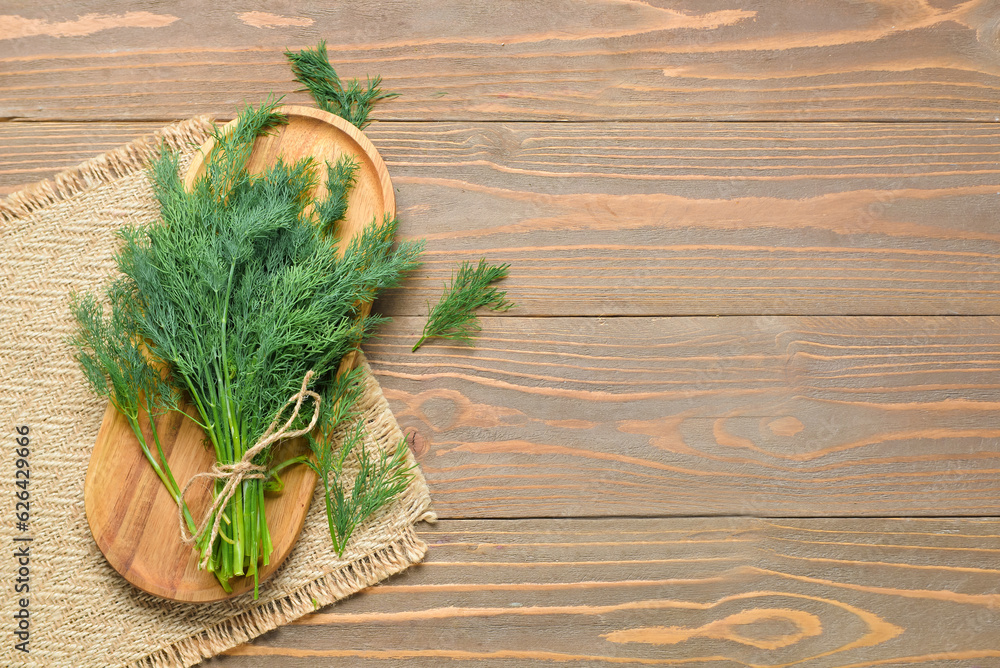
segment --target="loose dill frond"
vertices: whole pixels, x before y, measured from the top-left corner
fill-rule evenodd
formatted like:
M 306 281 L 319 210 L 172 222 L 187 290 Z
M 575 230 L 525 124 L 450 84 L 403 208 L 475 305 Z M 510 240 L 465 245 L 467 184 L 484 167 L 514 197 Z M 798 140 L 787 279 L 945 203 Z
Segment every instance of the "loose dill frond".
M 468 343 L 482 329 L 475 311 L 479 308 L 488 307 L 494 311 L 505 311 L 513 307 L 513 303 L 506 299 L 506 293 L 489 284 L 507 277 L 509 264 L 495 266 L 487 264 L 485 259 L 481 259 L 478 265 L 474 267 L 469 261 L 464 261 L 437 304 L 431 309 L 421 337 L 411 350 L 415 351 L 427 340 L 435 337 L 460 341 Z
M 284 55 L 290 62 L 296 81 L 306 86 L 302 90 L 310 93 L 320 108 L 343 118 L 362 130 L 370 123 L 369 116 L 374 104 L 385 99 L 398 96 L 398 93 L 386 93 L 381 90 L 381 77 L 368 78 L 364 86 L 356 79 L 343 83 L 329 61 L 325 41 L 321 41 L 315 49 L 303 49 L 298 52 L 286 51 Z
M 407 465 L 405 440 L 401 441 L 393 451 L 381 451 L 377 458 L 373 458 L 364 445 L 364 425 L 355 409 L 363 390 L 359 382 L 363 369 L 357 369 L 338 378 L 324 393 L 317 431 L 307 437 L 315 460 L 307 463 L 316 471 L 324 490 L 329 532 L 335 551 L 341 557 L 356 528 L 390 503 L 405 490 L 412 476 L 412 467 Z M 344 466 L 352 455 L 357 461 L 357 471 L 352 481 L 345 479 Z
M 362 425 L 359 423 L 341 449 L 335 466 L 330 472 L 332 479 L 332 501 L 328 510 L 328 518 L 332 515 L 332 537 L 338 556 L 342 555 L 355 529 L 393 501 L 405 490 L 412 476 L 413 467 L 406 465 L 407 446 L 403 438 L 392 451 L 380 450 L 378 456 L 373 458 L 364 444 Z M 351 485 L 343 477 L 343 464 L 350 453 L 356 453 L 358 469 Z M 350 486 L 350 494 L 344 491 Z

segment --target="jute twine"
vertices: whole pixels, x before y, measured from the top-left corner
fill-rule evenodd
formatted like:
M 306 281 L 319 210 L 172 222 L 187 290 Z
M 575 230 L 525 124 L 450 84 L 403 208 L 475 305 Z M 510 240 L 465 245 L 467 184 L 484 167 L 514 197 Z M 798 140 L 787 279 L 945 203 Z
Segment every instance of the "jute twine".
M 158 208 L 143 166 L 157 151 L 162 137 L 170 147 L 182 150 L 181 166 L 186 168 L 195 147 L 208 137 L 212 126 L 207 118 L 197 118 L 167 127 L 159 135 L 131 143 L 0 202 L 0 412 L 4 437 L 12 440 L 17 425 L 30 427 L 31 518 L 27 532 L 18 530 L 13 521 L 0 521 L 0 541 L 9 546 L 18 538 L 30 537 L 30 654 L 16 652 L 10 632 L 0 644 L 0 666 L 103 668 L 126 666 L 168 668 L 188 667 L 397 573 L 423 558 L 427 546 L 416 535 L 413 524 L 422 519 L 432 519 L 426 485 L 418 469 L 402 498 L 357 530 L 341 559 L 332 550 L 319 485 L 299 538 L 283 567 L 261 586 L 259 601 L 249 593 L 222 602 L 195 605 L 171 603 L 139 591 L 110 568 L 90 534 L 84 510 L 84 483 L 87 466 L 106 406 L 91 393 L 65 339 L 74 331 L 67 298 L 70 291 L 100 291 L 115 268 L 116 231 L 125 225 L 142 224 L 155 218 Z M 376 381 L 366 367 L 358 410 L 365 426 L 364 448 L 374 457 L 398 444 L 402 436 Z M 12 621 L 19 597 L 7 586 L 0 595 L 0 618 Z M 15 481 L 15 458 L 8 448 L 0 459 L 0 480 Z M 14 583 L 16 559 L 0 559 L 0 582 Z M 345 464 L 346 483 L 351 485 L 357 468 L 353 455 Z
M 212 547 L 218 535 L 224 509 L 234 495 L 237 488 L 246 479 L 266 479 L 267 468 L 253 463 L 254 459 L 268 447 L 285 438 L 293 438 L 307 434 L 314 428 L 320 414 L 321 396 L 317 393 L 306 389 L 315 372 L 310 369 L 303 378 L 301 389 L 289 399 L 279 411 L 261 438 L 249 449 L 239 461 L 228 464 L 215 463 L 209 472 L 198 473 L 190 478 L 181 492 L 180 499 L 184 499 L 188 490 L 197 479 L 224 480 L 223 488 L 217 493 L 202 522 L 193 534 L 187 531 L 182 504 L 178 504 L 178 517 L 181 536 L 184 543 L 192 545 L 203 535 L 214 517 L 211 532 L 199 564 L 201 568 L 206 568 L 212 556 Z M 303 401 L 307 397 L 312 398 L 314 405 L 313 415 L 307 427 L 297 430 L 290 430 L 291 426 L 297 418 Z M 284 425 L 275 432 L 282 415 L 288 407 L 294 404 L 293 412 Z

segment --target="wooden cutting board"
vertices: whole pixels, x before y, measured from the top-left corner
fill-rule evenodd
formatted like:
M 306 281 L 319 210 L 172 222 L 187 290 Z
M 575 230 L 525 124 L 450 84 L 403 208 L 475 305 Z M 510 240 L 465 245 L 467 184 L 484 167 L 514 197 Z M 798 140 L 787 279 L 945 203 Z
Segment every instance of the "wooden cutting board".
M 176 505 L 145 458 L 126 420 L 109 404 L 98 434 L 85 480 L 85 508 L 93 538 L 113 568 L 139 589 L 164 598 L 186 602 L 210 602 L 229 598 L 253 589 L 252 577 L 232 579 L 233 593 L 227 594 L 211 573 L 197 569 L 197 551 L 181 542 Z M 279 109 L 289 117 L 289 124 L 274 129 L 272 135 L 257 138 L 249 163 L 250 172 L 260 173 L 280 156 L 291 162 L 310 155 L 321 165 L 324 161 L 335 162 L 342 153 L 352 153 L 361 163 L 340 236 L 353 237 L 374 221 L 395 212 L 394 193 L 383 161 L 364 133 L 337 116 L 313 108 L 288 106 Z M 274 547 L 269 565 L 260 570 L 261 583 L 274 573 L 289 554 L 301 530 L 317 480 L 310 468 L 301 465 L 283 470 L 284 492 L 267 498 L 264 508 Z M 213 451 L 204 445 L 204 431 L 182 416 L 173 412 L 155 421 L 167 460 L 181 488 L 193 475 L 210 469 L 215 460 Z M 212 501 L 209 485 L 194 484 L 186 497 L 194 518 L 200 519 Z M 204 158 L 215 142 L 209 139 L 192 162 L 184 181 L 188 188 L 204 169 Z M 308 451 L 303 440 L 299 438 L 279 445 L 276 461 Z M 325 194 L 325 169 L 320 169 L 319 197 Z M 354 367 L 355 359 L 344 358 L 340 370 Z M 147 421 L 141 420 L 151 444 Z M 226 131 L 235 125 L 235 120 L 222 129 Z M 363 317 L 371 306 L 365 305 Z

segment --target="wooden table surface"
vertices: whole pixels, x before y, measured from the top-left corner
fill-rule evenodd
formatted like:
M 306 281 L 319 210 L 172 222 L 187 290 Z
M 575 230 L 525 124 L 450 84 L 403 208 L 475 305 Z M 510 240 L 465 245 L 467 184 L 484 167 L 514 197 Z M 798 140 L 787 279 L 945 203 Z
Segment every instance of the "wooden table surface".
M 406 286 L 377 305 L 396 321 L 366 350 L 421 463 L 442 521 L 420 531 L 431 546 L 425 564 L 205 664 L 222 667 L 607 665 L 736 666 L 1000 666 L 1000 229 L 1000 5 L 994 0 L 649 0 L 252 2 L 241 0 L 112 3 L 6 0 L 0 12 L 0 195 L 172 122 L 202 112 L 224 119 L 272 91 L 303 104 L 281 52 L 327 39 L 334 63 L 345 76 L 383 75 L 386 88 L 403 94 L 379 108 L 368 134 L 386 160 L 395 185 L 404 235 L 428 239 L 427 264 Z M 519 308 L 485 321 L 475 349 L 433 343 L 411 354 L 427 307 L 458 262 L 483 256 L 513 265 L 506 287 Z

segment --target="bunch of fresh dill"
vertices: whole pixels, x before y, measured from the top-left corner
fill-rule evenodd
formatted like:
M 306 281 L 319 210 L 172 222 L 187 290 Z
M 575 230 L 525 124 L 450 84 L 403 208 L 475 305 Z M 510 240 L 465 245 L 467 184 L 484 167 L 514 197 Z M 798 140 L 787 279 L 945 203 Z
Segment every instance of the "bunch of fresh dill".
M 327 167 L 330 197 L 317 203 L 311 194 L 317 181 L 316 166 L 309 159 L 288 165 L 280 159 L 259 177 L 248 173 L 246 166 L 255 137 L 285 120 L 276 110 L 277 100 L 245 110 L 231 134 L 215 133 L 216 146 L 206 162 L 207 170 L 188 193 L 178 175 L 178 157 L 166 151 L 152 166 L 152 181 L 161 211 L 160 221 L 121 231 L 122 246 L 115 257 L 121 276 L 107 289 L 108 317 L 93 295 L 75 298 L 78 355 L 95 390 L 113 400 L 139 435 L 137 405 L 151 414 L 176 407 L 180 391 L 191 401 L 221 467 L 236 468 L 272 428 L 287 402 L 306 382 L 329 397 L 320 422 L 330 430 L 347 417 L 347 386 L 334 378 L 341 358 L 359 345 L 381 318 L 357 318 L 360 304 L 371 302 L 379 290 L 398 284 L 402 275 L 417 266 L 422 244 L 410 241 L 394 246 L 396 219 L 378 220 L 342 249 L 331 233 L 346 209 L 343 205 L 355 171 L 346 161 Z M 209 568 L 228 591 L 231 577 L 251 575 L 257 585 L 259 564 L 267 564 L 272 547 L 264 512 L 264 488 L 287 462 L 272 462 L 270 448 L 264 448 L 247 463 L 252 469 L 193 534 L 205 568 Z M 379 489 L 393 492 L 405 471 L 392 459 L 381 468 L 368 461 L 370 473 L 392 478 Z M 160 452 L 159 463 L 140 438 L 147 456 L 176 500 L 183 497 Z M 329 476 L 338 474 L 345 454 L 313 463 L 330 494 Z M 215 482 L 217 501 L 227 482 L 222 475 Z
M 272 547 L 264 512 L 264 490 L 280 488 L 279 470 L 302 461 L 317 472 L 323 488 L 330 532 L 335 550 L 341 556 L 355 528 L 405 490 L 411 474 L 404 442 L 374 458 L 364 446 L 364 430 L 355 406 L 361 393 L 359 370 L 336 376 L 339 361 L 371 334 L 380 317 L 358 318 L 358 309 L 417 265 L 423 242 L 393 243 L 398 222 L 393 218 L 378 221 L 344 247 L 335 240 L 337 224 L 344 218 L 358 165 L 349 155 L 326 167 L 328 196 L 317 202 L 313 196 L 317 166 L 307 159 L 291 165 L 279 160 L 261 176 L 250 175 L 245 168 L 256 136 L 285 121 L 272 100 L 257 108 L 247 107 L 231 134 L 218 133 L 204 174 L 187 193 L 178 176 L 178 157 L 166 151 L 150 170 L 162 218 L 150 225 L 122 230 L 122 246 L 115 257 L 121 276 L 105 289 L 103 302 L 93 295 L 74 295 L 71 306 L 79 327 L 72 341 L 88 381 L 99 396 L 106 397 L 127 420 L 149 462 L 178 506 L 205 565 L 228 592 L 230 578 L 252 575 L 257 596 L 258 566 L 267 564 Z M 199 526 L 194 522 L 162 450 L 154 418 L 167 411 L 178 411 L 203 428 L 224 474 L 215 481 L 216 504 Z M 504 311 L 513 305 L 491 283 L 506 276 L 507 265 L 493 267 L 481 261 L 477 267 L 464 262 L 429 319 L 417 347 L 432 336 L 468 341 L 480 329 L 474 311 L 483 306 Z M 368 124 L 373 103 L 396 95 L 380 91 L 380 78 L 343 83 L 329 63 L 324 42 L 314 49 L 286 53 L 296 76 L 321 107 L 362 128 Z M 313 455 L 273 463 L 268 439 L 291 397 L 301 400 L 307 384 L 319 392 L 307 439 Z M 243 465 L 253 472 L 227 488 L 228 475 Z M 344 478 L 345 461 L 353 456 L 357 463 L 353 481 Z M 157 453 L 150 448 L 140 425 L 146 415 Z M 197 419 L 182 409 L 182 396 L 196 407 Z

